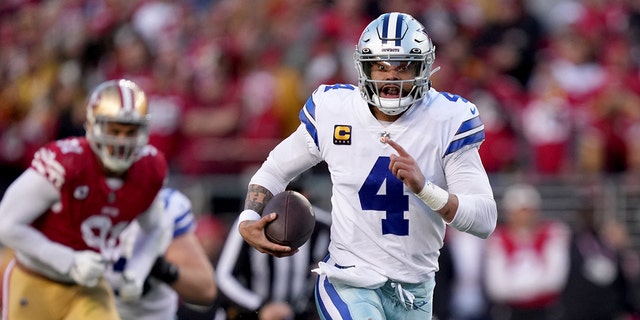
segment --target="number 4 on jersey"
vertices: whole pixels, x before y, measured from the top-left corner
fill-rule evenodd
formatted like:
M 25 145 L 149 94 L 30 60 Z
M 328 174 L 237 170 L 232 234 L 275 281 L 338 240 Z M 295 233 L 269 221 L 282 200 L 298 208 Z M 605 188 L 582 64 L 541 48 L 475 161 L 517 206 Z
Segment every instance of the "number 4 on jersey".
M 404 186 L 401 180 L 397 179 L 388 168 L 390 161 L 389 157 L 383 156 L 378 158 L 358 193 L 362 209 L 367 210 L 384 211 L 386 214 L 386 218 L 382 220 L 382 234 L 389 234 L 401 236 L 405 236 L 409 234 L 409 220 L 404 218 L 404 212 L 409 210 L 409 196 L 404 194 Z M 379 194 L 380 189 L 386 183 L 386 190 L 384 194 Z

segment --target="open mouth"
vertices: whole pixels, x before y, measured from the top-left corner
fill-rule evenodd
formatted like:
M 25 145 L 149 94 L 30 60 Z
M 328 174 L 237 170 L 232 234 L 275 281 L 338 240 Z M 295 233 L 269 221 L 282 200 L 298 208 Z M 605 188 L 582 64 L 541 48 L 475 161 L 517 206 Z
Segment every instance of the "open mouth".
M 400 96 L 401 90 L 399 86 L 395 85 L 384 85 L 380 90 L 380 96 L 383 98 L 399 98 Z

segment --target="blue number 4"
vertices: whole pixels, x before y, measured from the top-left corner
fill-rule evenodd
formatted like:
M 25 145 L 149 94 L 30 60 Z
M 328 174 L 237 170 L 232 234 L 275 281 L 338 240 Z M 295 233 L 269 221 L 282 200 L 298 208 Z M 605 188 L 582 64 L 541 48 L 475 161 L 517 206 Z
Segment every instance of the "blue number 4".
M 404 212 L 409 210 L 409 196 L 404 194 L 404 186 L 402 182 L 394 176 L 388 168 L 390 161 L 390 157 L 379 157 L 370 172 L 358 193 L 362 210 L 368 210 L 385 211 L 387 217 L 382 220 L 382 233 L 403 236 L 409 235 L 409 220 L 404 218 Z M 378 194 L 378 192 L 386 180 L 386 194 Z

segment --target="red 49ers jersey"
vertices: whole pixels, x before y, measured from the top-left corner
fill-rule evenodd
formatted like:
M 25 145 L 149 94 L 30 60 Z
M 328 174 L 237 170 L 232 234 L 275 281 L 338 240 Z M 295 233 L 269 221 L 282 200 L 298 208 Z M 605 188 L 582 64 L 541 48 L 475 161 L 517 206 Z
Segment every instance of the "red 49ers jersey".
M 167 165 L 164 155 L 149 145 L 143 148 L 123 178 L 123 185 L 115 191 L 109 187 L 100 162 L 85 138 L 70 138 L 49 143 L 37 151 L 31 163 L 31 168 L 43 175 L 59 189 L 61 197 L 60 202 L 55 204 L 44 214 L 31 224 L 52 241 L 60 243 L 76 250 L 91 249 L 100 252 L 107 258 L 117 253 L 118 236 L 128 223 L 149 208 L 164 182 L 167 172 Z

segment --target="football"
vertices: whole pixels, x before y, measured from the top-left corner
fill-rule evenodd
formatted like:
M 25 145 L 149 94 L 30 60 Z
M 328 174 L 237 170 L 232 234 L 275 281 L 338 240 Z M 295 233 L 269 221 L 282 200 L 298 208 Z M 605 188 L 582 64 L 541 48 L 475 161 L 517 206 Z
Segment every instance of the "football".
M 265 235 L 269 241 L 282 245 L 291 247 L 294 250 L 303 245 L 312 235 L 315 225 L 315 215 L 311 204 L 307 198 L 296 191 L 288 190 L 274 196 L 266 205 L 263 211 L 263 214 L 277 213 L 277 218 L 268 224 L 265 228 Z

